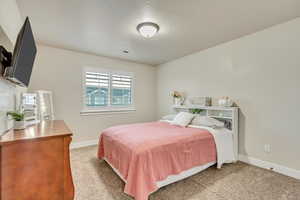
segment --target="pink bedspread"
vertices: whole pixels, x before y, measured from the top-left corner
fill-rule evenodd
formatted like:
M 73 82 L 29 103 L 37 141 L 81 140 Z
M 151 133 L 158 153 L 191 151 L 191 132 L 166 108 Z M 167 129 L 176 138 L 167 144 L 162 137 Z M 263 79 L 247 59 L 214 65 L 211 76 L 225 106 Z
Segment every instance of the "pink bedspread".
M 179 173 L 194 167 L 216 161 L 216 148 L 213 136 L 207 130 L 195 128 L 187 128 L 171 125 L 165 122 L 152 122 L 150 123 L 145 123 L 116 126 L 109 128 L 103 131 L 99 142 L 99 149 L 98 156 L 100 159 L 104 157 L 108 160 L 113 167 L 117 169 L 126 181 L 124 192 L 132 196 L 137 200 L 147 200 L 149 194 L 158 189 L 155 182 L 163 180 L 170 175 Z

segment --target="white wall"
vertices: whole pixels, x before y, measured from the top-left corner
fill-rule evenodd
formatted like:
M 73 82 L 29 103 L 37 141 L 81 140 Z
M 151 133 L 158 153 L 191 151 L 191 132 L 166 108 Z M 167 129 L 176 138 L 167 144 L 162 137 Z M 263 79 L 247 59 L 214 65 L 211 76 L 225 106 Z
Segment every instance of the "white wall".
M 229 96 L 235 100 L 241 111 L 240 116 L 240 145 L 239 152 L 252 157 L 272 162 L 296 169 L 300 170 L 300 164 L 299 160 L 300 150 L 299 146 L 300 136 L 299 126 L 300 122 L 300 108 L 299 104 L 300 100 L 300 18 L 294 20 L 236 40 L 175 60 L 159 66 L 157 72 L 158 115 L 161 116 L 170 112 L 170 106 L 172 102 L 170 95 L 171 90 L 177 90 L 185 92 L 188 96 L 210 96 L 214 97 Z M 264 144 L 271 144 L 271 153 L 264 153 Z
M 156 118 L 156 87 L 155 68 L 151 66 L 109 58 L 80 53 L 41 45 L 38 45 L 38 52 L 29 87 L 31 91 L 42 89 L 53 91 L 54 99 L 54 104 L 55 114 L 57 119 L 64 119 L 74 133 L 74 142 L 81 142 L 96 139 L 98 139 L 100 131 L 112 125 L 151 121 Z M 120 70 L 126 70 L 135 73 L 135 85 L 134 98 L 136 111 L 125 114 L 105 114 L 99 115 L 81 116 L 80 112 L 82 108 L 82 98 L 83 94 L 82 87 L 82 69 L 86 66 L 108 68 Z
M 10 40 L 14 43 L 17 37 L 19 31 L 22 25 L 22 21 L 18 6 L 17 5 L 16 0 L 0 0 L 0 25 L 4 31 L 7 35 Z

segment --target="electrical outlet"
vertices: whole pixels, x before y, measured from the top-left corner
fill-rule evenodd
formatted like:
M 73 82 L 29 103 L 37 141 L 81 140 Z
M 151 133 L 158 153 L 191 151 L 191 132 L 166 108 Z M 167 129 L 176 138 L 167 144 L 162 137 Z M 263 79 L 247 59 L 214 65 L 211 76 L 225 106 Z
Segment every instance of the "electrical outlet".
M 264 146 L 264 150 L 266 153 L 270 153 L 271 151 L 271 145 L 269 144 L 265 144 Z

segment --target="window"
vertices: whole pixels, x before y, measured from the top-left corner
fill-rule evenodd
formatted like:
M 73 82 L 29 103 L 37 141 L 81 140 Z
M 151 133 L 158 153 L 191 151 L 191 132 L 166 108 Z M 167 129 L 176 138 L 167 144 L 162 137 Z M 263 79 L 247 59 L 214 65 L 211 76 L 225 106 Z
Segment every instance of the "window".
M 102 69 L 96 68 L 86 68 L 83 73 L 84 91 L 84 109 L 83 113 L 95 112 L 114 111 L 125 111 L 134 110 L 133 103 L 133 73 L 125 72 L 120 72 Z

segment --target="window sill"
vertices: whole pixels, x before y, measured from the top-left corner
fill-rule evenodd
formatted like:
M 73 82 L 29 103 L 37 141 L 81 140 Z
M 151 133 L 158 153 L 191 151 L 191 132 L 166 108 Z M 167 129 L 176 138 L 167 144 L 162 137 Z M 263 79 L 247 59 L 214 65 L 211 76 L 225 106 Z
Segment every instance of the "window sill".
M 86 116 L 87 115 L 95 115 L 112 114 L 125 114 L 129 113 L 134 112 L 137 110 L 134 108 L 125 108 L 123 109 L 115 109 L 99 110 L 82 110 L 80 113 L 80 115 Z

